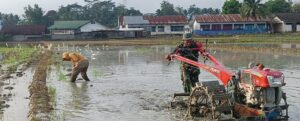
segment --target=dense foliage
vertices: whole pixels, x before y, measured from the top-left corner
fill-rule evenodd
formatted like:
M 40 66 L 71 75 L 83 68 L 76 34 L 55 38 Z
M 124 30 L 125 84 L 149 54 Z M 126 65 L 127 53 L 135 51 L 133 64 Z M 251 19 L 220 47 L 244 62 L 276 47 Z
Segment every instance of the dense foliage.
M 0 18 L 3 26 L 18 24 L 40 24 L 48 26 L 52 26 L 55 20 L 94 20 L 100 23 L 109 27 L 117 27 L 118 16 L 123 16 L 125 15 L 130 16 L 143 15 L 140 11 L 133 8 L 128 8 L 123 5 L 118 5 L 110 0 L 85 0 L 85 5 L 74 4 L 70 4 L 65 6 L 61 6 L 58 10 L 52 10 L 45 12 L 42 8 L 37 5 L 29 5 L 24 8 L 25 11 L 23 15 L 24 19 L 20 19 L 19 15 L 9 14 L 5 14 L 0 12 Z M 241 3 L 237 0 L 226 0 L 222 8 L 222 13 L 225 14 L 240 14 L 245 17 L 261 15 L 269 15 L 272 13 L 299 12 L 300 12 L 300 4 L 293 4 L 285 0 L 269 0 L 265 3 L 261 3 L 263 0 L 245 0 Z M 195 5 L 188 6 L 190 8 L 184 8 L 179 6 L 175 6 L 170 2 L 165 0 L 160 4 L 160 8 L 156 10 L 154 15 L 182 15 L 186 16 L 190 18 L 194 15 L 205 14 L 220 14 L 221 10 L 212 8 L 200 8 Z
M 240 12 L 240 10 L 239 10 L 241 6 L 241 3 L 237 0 L 226 0 L 224 3 L 223 7 L 222 8 L 222 13 L 225 14 L 239 14 Z

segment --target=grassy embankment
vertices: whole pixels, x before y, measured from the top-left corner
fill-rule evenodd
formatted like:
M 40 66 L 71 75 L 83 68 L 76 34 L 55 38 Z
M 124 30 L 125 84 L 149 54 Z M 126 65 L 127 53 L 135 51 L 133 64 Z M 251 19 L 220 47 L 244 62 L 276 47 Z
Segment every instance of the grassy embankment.
M 300 33 L 286 33 L 284 34 L 266 34 L 248 35 L 244 35 L 228 36 L 210 37 L 195 37 L 196 41 L 197 40 L 203 41 L 207 39 L 210 41 L 208 42 L 225 43 L 275 43 L 273 44 L 280 43 L 300 43 Z
M 15 72 L 17 68 L 20 64 L 24 64 L 29 65 L 31 61 L 33 61 L 37 55 L 38 52 L 37 49 L 36 49 L 29 47 L 12 47 L 14 48 L 6 47 L 0 47 L 0 52 L 2 56 L 2 60 L 0 62 L 1 65 L 5 65 L 4 66 L 5 71 L 11 72 Z
M 64 42 L 65 44 L 86 45 L 87 43 L 95 45 L 101 45 L 120 46 L 141 45 L 173 45 L 178 44 L 181 40 L 181 36 L 179 35 L 175 35 L 169 36 L 154 36 L 147 38 L 138 38 L 116 39 L 97 39 L 75 40 L 53 40 L 51 41 L 47 40 L 35 41 L 13 42 L 4 42 L 7 43 L 53 43 L 54 45 L 60 43 Z M 207 42 L 212 43 L 276 43 L 300 43 L 300 33 L 286 33 L 282 34 L 267 34 L 245 35 L 223 36 L 206 37 L 204 36 L 194 36 L 194 40 L 205 42 L 205 40 L 210 40 Z
M 201 36 L 194 36 L 194 39 L 197 41 L 205 42 L 206 39 L 210 43 L 275 43 L 273 44 L 280 43 L 300 43 L 300 33 L 286 33 L 284 34 L 268 34 L 246 35 L 224 36 L 207 37 Z M 98 39 L 88 40 L 66 40 L 60 41 L 62 40 L 54 41 L 43 41 L 41 42 L 50 43 L 54 43 L 52 44 L 64 42 L 65 44 L 86 45 L 87 43 L 95 45 L 104 45 L 117 46 L 144 45 L 174 45 L 178 44 L 181 40 L 181 36 L 177 35 L 172 35 L 174 36 L 155 36 L 148 38 L 139 38 L 117 39 L 102 39 L 96 40 Z
M 53 110 L 53 104 L 51 104 L 51 101 L 55 100 L 50 96 L 55 96 L 56 94 L 55 88 L 48 87 L 46 83 L 47 73 L 51 64 L 51 60 L 53 52 L 46 50 L 41 56 L 37 65 L 34 72 L 33 79 L 29 87 L 30 97 L 30 108 L 28 117 L 30 121 L 32 121 L 49 120 L 50 118 L 48 114 Z

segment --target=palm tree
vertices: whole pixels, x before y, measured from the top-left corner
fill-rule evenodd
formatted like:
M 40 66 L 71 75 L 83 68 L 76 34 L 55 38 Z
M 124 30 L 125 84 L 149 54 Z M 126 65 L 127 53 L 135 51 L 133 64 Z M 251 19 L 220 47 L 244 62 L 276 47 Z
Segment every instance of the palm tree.
M 266 16 L 266 10 L 264 4 L 259 3 L 263 0 L 244 0 L 243 4 L 242 2 L 242 8 L 241 6 L 240 12 L 243 18 L 244 17 L 253 17 L 262 16 Z
M 271 21 L 270 20 L 271 27 L 270 25 L 271 29 L 271 33 L 273 31 L 272 18 L 273 18 L 269 12 L 267 10 L 264 4 L 261 4 L 261 1 L 263 0 L 244 0 L 240 9 L 241 16 L 244 18 L 249 19 L 247 18 L 251 17 L 255 19 L 259 19 L 258 18 L 264 17 L 264 18 L 268 16 Z

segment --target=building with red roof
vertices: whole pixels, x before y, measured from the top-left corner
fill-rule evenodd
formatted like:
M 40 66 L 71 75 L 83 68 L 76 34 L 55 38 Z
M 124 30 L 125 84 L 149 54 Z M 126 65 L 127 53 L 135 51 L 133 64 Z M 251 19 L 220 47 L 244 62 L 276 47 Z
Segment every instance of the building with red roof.
M 13 40 L 17 41 L 28 40 L 34 40 L 43 38 L 43 36 L 45 33 L 47 29 L 46 26 L 42 25 L 7 25 L 9 26 L 4 26 L 1 31 L 0 34 L 10 35 L 13 36 Z

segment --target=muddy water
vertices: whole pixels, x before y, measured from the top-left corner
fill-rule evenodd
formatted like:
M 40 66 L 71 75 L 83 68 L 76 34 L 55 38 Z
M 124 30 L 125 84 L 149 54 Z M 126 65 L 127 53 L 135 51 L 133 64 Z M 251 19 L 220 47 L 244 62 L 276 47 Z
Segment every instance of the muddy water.
M 72 65 L 64 62 L 60 68 L 61 74 L 57 71 L 52 71 L 48 83 L 56 89 L 56 103 L 55 113 L 52 117 L 57 120 L 78 121 L 114 121 L 118 120 L 127 121 L 138 121 L 142 120 L 147 121 L 160 121 L 183 120 L 175 116 L 174 112 L 168 108 L 174 92 L 182 92 L 181 84 L 179 79 L 179 67 L 178 62 L 174 62 L 169 65 L 163 58 L 165 54 L 170 53 L 173 48 L 169 46 L 159 46 L 137 47 L 133 46 L 111 47 L 102 46 L 96 47 L 86 47 L 74 47 L 75 50 L 87 56 L 90 61 L 90 67 L 88 71 L 88 75 L 92 81 L 88 82 L 79 79 L 76 83 L 71 83 L 64 79 L 59 75 L 68 73 L 67 68 Z M 296 57 L 283 55 L 245 52 L 230 52 L 226 51 L 210 50 L 213 55 L 229 68 L 233 70 L 237 70 L 246 67 L 250 61 L 255 60 L 263 63 L 268 67 L 279 69 L 285 73 L 287 85 L 284 89 L 287 94 L 290 107 L 289 113 L 292 120 L 296 120 L 296 116 L 300 114 L 299 112 L 300 106 L 299 100 L 300 96 L 300 57 Z M 215 78 L 203 70 L 200 76 L 200 80 L 214 80 Z
M 24 71 L 22 76 L 17 76 L 16 72 L 11 74 L 12 78 L 9 79 L 4 81 L 4 86 L 3 86 L 1 91 L 2 97 L 6 101 L 6 105 L 9 107 L 3 109 L 4 111 L 2 115 L 1 116 L 1 121 L 23 121 L 27 120 L 28 110 L 29 112 L 29 105 L 28 107 L 29 101 L 29 95 L 28 86 L 29 86 L 32 79 L 32 75 L 34 71 L 33 68 L 30 68 L 25 71 Z M 11 89 L 7 89 L 7 87 L 11 87 Z

